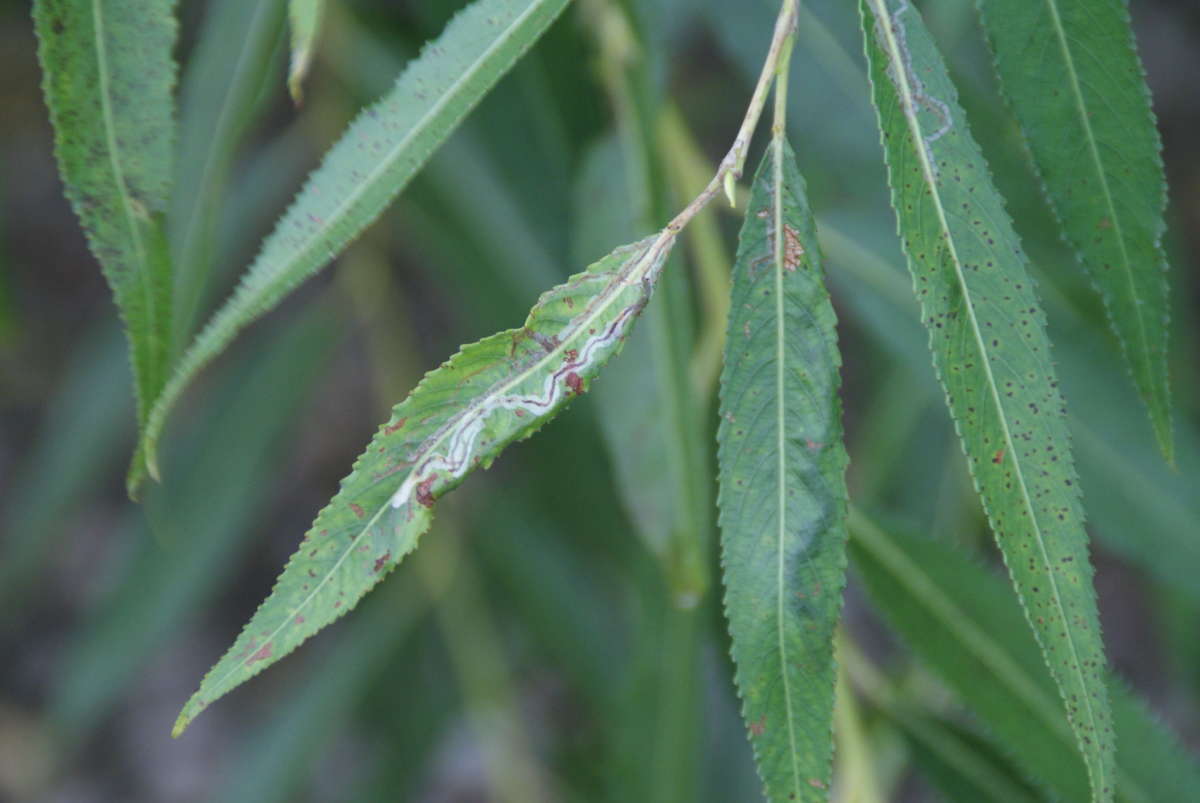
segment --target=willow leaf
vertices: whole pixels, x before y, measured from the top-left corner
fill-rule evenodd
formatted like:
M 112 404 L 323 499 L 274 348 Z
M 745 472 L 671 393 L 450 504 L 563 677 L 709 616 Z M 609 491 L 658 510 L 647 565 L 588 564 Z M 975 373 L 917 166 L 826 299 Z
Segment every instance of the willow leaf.
M 144 457 L 152 476 L 157 476 L 156 457 L 158 439 L 170 409 L 195 374 L 228 344 L 238 331 L 277 304 L 293 288 L 332 259 L 384 209 L 480 99 L 546 29 L 570 0 L 478 0 L 451 20 L 438 40 L 405 70 L 385 98 L 363 112 L 330 151 L 269 237 L 231 298 L 217 312 L 187 350 L 151 412 L 142 434 Z
M 917 11 L 905 1 L 864 0 L 861 7 L 874 104 L 877 111 L 899 229 L 937 370 L 979 494 L 1019 595 L 1067 707 L 1067 714 L 1087 763 L 1095 801 L 1111 799 L 1114 743 L 1104 673 L 1105 663 L 1083 519 L 1064 410 L 1041 309 L 1029 278 L 1024 254 L 967 123 L 941 59 Z
M 291 30 L 291 55 L 288 79 L 288 87 L 293 100 L 298 103 L 301 101 L 303 92 L 302 84 L 312 62 L 325 5 L 324 0 L 289 0 L 288 13 Z
M 1160 243 L 1165 227 L 1166 186 L 1160 154 L 1161 146 L 1124 0 L 978 0 L 1000 83 L 1020 124 L 1044 188 L 1065 235 L 1103 299 L 1111 327 L 1119 342 L 1128 368 L 1147 408 L 1162 453 L 1173 459 L 1168 370 L 1168 286 L 1165 274 L 1167 260 Z
M 175 130 L 172 93 L 176 75 L 172 55 L 176 34 L 172 0 L 37 0 L 33 7 L 45 95 L 55 133 L 55 152 L 67 195 L 113 293 L 129 341 L 139 422 L 144 425 L 151 404 L 166 380 L 171 336 L 171 270 L 163 223 L 169 191 Z
M 500 333 L 465 347 L 422 380 L 370 443 L 330 504 L 322 510 L 269 596 L 183 709 L 173 731 L 177 736 L 197 714 L 221 696 L 295 649 L 299 644 L 349 610 L 414 547 L 431 522 L 434 499 L 458 486 L 475 467 L 488 465 L 506 445 L 530 435 L 575 397 L 583 393 L 603 364 L 619 350 L 631 326 L 647 302 L 675 236 L 666 232 L 617 250 L 540 298 L 523 327 Z
M 753 183 L 735 265 L 721 389 L 719 443 L 719 499 L 726 610 L 732 638 L 736 680 L 759 771 L 771 800 L 826 800 L 831 776 L 834 682 L 833 636 L 841 606 L 845 564 L 846 462 L 838 399 L 840 357 L 836 340 L 836 319 L 824 282 L 812 215 L 792 152 L 781 136 L 769 147 Z
M 893 528 L 881 528 L 861 514 L 851 514 L 851 556 L 876 606 L 912 648 L 969 706 L 1022 770 L 1061 800 L 1085 800 L 1088 795 L 1088 775 L 1063 714 L 1063 705 L 1032 636 L 1023 625 L 1020 609 L 1000 579 L 947 545 Z M 1176 741 L 1150 718 L 1141 703 L 1110 675 L 1117 741 L 1122 745 L 1115 762 L 1116 797 L 1123 801 L 1189 801 L 1200 779 L 1196 766 L 1184 756 Z

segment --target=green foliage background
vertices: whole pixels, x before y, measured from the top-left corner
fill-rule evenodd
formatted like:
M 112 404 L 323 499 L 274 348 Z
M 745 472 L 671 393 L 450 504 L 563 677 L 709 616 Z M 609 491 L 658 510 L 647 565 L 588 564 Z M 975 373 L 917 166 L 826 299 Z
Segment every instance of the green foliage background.
M 180 705 L 257 606 L 287 557 L 393 404 L 460 345 L 520 324 L 539 294 L 621 242 L 647 233 L 693 192 L 676 145 L 612 152 L 615 121 L 594 20 L 572 7 L 484 101 L 378 222 L 342 258 L 235 343 L 185 399 L 162 446 L 163 481 L 134 508 L 120 483 L 133 444 L 134 398 L 111 297 L 56 178 L 27 4 L 0 1 L 0 655 L 0 798 L 115 800 L 755 800 L 760 792 L 738 708 L 716 583 L 716 539 L 699 567 L 683 562 L 689 588 L 709 588 L 693 611 L 676 609 L 670 545 L 641 540 L 637 524 L 680 515 L 677 508 L 629 507 L 631 481 L 621 468 L 626 441 L 597 409 L 649 385 L 645 378 L 600 377 L 595 394 L 443 501 L 425 544 L 346 620 L 205 714 L 179 742 L 165 739 Z M 997 94 L 989 56 L 970 4 L 942 0 L 921 4 L 1026 250 L 1048 318 L 1088 514 L 1107 651 L 1114 669 L 1194 751 L 1200 738 L 1200 533 L 1200 407 L 1195 366 L 1200 233 L 1200 102 L 1200 16 L 1188 2 L 1140 0 L 1131 7 L 1159 118 L 1172 194 L 1168 211 L 1177 471 L 1165 467 L 1098 300 L 1057 231 L 1011 116 Z M 858 506 L 999 566 L 934 374 L 895 234 L 853 3 L 811 1 L 803 8 L 792 71 L 789 131 L 818 219 L 838 322 L 852 497 Z M 361 106 L 388 90 L 405 61 L 462 3 L 330 2 L 299 109 L 288 98 L 286 10 L 277 0 L 180 3 L 180 141 L 169 225 L 182 228 L 185 301 L 175 318 L 202 321 L 228 290 L 303 179 Z M 997 777 L 1030 794 L 1003 727 L 969 713 L 933 656 L 913 647 L 903 625 L 878 612 L 852 562 L 844 629 L 883 679 L 838 706 L 838 783 L 863 760 L 879 799 L 920 800 Z M 632 69 L 635 109 L 675 106 L 709 168 L 726 146 L 770 34 L 774 2 L 626 0 L 641 49 Z M 738 216 L 708 216 L 708 238 L 681 239 L 658 310 L 685 342 L 660 344 L 648 317 L 613 370 L 637 354 L 667 355 L 650 380 L 660 395 L 705 375 L 704 347 L 726 324 L 705 285 L 733 258 Z M 715 481 L 716 385 L 683 394 L 678 427 L 704 433 L 686 465 Z M 630 182 L 627 203 L 592 204 L 588 169 L 603 150 Z M 947 743 L 988 758 L 991 775 L 962 771 Z M 711 534 L 715 506 L 685 526 Z

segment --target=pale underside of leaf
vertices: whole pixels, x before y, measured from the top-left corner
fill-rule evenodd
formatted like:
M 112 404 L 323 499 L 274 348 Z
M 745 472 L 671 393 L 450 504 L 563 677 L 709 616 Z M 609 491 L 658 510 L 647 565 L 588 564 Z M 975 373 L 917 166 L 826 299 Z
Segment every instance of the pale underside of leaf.
M 1061 693 L 1091 777 L 1094 800 L 1111 799 L 1113 740 L 1104 671 L 1105 665 L 1083 519 L 1060 391 L 1044 329 L 1044 316 L 1032 287 L 1020 245 L 965 120 L 952 83 L 919 15 L 906 1 L 864 0 L 862 7 L 866 50 L 899 229 L 939 376 L 977 488 L 1027 616 Z
M 831 776 L 834 681 L 833 636 L 841 606 L 845 564 L 846 455 L 843 444 L 838 389 L 840 383 L 835 314 L 825 288 L 814 225 L 794 157 L 781 136 L 769 148 L 753 184 L 735 266 L 721 387 L 721 418 L 719 431 L 720 517 L 726 612 L 731 632 L 737 684 L 758 767 L 770 800 L 826 800 Z
M 175 130 L 172 94 L 176 70 L 172 55 L 176 32 L 172 0 L 38 0 L 33 6 L 47 104 L 55 131 L 56 156 L 66 192 L 113 293 L 129 340 L 140 424 L 145 422 L 148 410 L 166 379 L 171 335 L 171 271 L 161 219 L 168 197 Z
M 1021 127 L 1043 185 L 1065 235 L 1103 299 L 1111 327 L 1119 341 L 1129 371 L 1146 405 L 1160 449 L 1170 461 L 1173 453 L 1168 372 L 1168 290 L 1165 254 L 1161 246 L 1166 198 L 1160 143 L 1141 64 L 1135 46 L 1124 0 L 1041 0 L 1033 4 L 1011 0 L 978 0 L 1001 84 Z
M 170 409 L 196 373 L 218 354 L 243 327 L 272 308 L 302 281 L 329 262 L 368 225 L 375 220 L 480 99 L 548 27 L 570 0 L 478 0 L 451 20 L 442 35 L 408 66 L 388 95 L 362 113 L 330 151 L 271 234 L 230 300 L 215 314 L 184 355 L 153 408 L 142 434 L 146 464 L 156 477 L 156 444 Z
M 180 714 L 174 733 L 178 735 L 197 714 L 221 696 L 295 649 L 298 645 L 350 609 L 411 550 L 430 525 L 435 498 L 456 487 L 475 467 L 486 467 L 510 443 L 529 436 L 586 388 L 605 362 L 618 351 L 653 290 L 675 235 L 665 232 L 616 251 L 542 296 L 522 328 L 502 332 L 466 347 L 424 378 L 375 436 L 330 504 L 322 510 L 268 597 Z

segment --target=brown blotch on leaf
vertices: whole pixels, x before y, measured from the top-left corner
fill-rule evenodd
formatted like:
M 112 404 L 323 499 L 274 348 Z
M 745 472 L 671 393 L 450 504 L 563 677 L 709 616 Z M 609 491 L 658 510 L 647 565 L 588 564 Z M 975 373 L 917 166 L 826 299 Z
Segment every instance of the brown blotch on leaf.
M 363 508 L 356 503 L 350 503 L 349 506 L 356 516 L 361 519 L 365 516 L 365 512 Z
M 407 417 L 402 417 L 393 424 L 389 425 L 384 428 L 384 434 L 388 435 L 392 434 L 404 426 L 407 420 Z
M 391 559 L 391 552 L 389 550 L 375 560 L 373 567 L 373 572 L 377 573 L 383 569 Z
M 582 395 L 584 391 L 583 379 L 576 372 L 569 372 L 565 378 L 565 382 L 572 392 L 576 395 Z
M 426 507 L 432 507 L 435 501 L 431 491 L 431 487 L 436 478 L 436 473 L 416 485 L 416 498 L 419 503 Z
M 266 660 L 272 657 L 272 648 L 270 642 L 265 644 L 248 659 L 247 664 L 253 663 L 257 661 Z
M 788 272 L 794 272 L 801 262 L 805 252 L 798 233 L 794 228 L 785 223 L 783 229 L 784 233 L 783 266 Z
M 1005 455 L 1005 449 L 1001 447 L 995 454 L 992 459 L 993 463 L 998 465 L 1002 462 Z

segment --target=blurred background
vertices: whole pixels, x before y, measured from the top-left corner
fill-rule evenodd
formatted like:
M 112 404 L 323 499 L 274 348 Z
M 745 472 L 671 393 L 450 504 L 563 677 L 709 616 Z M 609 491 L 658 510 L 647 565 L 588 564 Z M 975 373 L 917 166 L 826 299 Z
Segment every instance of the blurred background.
M 394 403 L 461 344 L 519 324 L 539 293 L 619 244 L 658 228 L 708 177 L 733 136 L 770 35 L 776 4 L 767 0 L 578 0 L 480 106 L 386 214 L 346 254 L 238 340 L 192 390 L 169 426 L 164 482 L 134 506 L 122 485 L 135 431 L 127 361 L 111 298 L 57 179 L 27 3 L 0 0 L 0 701 L 0 800 L 81 801 L 753 801 L 761 798 L 735 696 L 721 613 L 715 528 L 715 381 L 724 327 L 722 300 L 739 219 L 713 207 L 683 242 L 655 310 L 592 395 L 444 500 L 421 548 L 344 620 L 201 716 L 179 741 L 168 736 L 178 710 L 257 606 L 315 515 Z M 1066 393 L 1094 546 L 1102 619 L 1112 665 L 1193 753 L 1200 747 L 1200 424 L 1196 371 L 1200 236 L 1200 7 L 1191 0 L 1133 0 L 1131 9 L 1161 128 L 1168 180 L 1178 472 L 1164 466 L 1087 282 L 1057 237 L 1010 116 L 999 99 L 972 3 L 932 0 L 920 4 L 948 59 L 970 119 L 1034 264 Z M 851 492 L 856 505 L 997 562 L 930 362 L 896 241 L 853 5 L 839 0 L 809 0 L 802 15 L 791 83 L 790 132 L 817 211 L 841 333 Z M 180 139 L 172 235 L 183 231 L 200 321 L 224 296 L 305 176 L 361 106 L 377 97 L 463 2 L 331 2 L 302 106 L 285 93 L 286 33 L 281 0 L 183 0 L 180 5 Z M 839 795 L 848 789 L 846 761 L 865 757 L 886 800 L 932 800 L 939 794 L 893 710 L 862 696 L 839 700 Z M 845 627 L 859 649 L 915 703 L 970 732 L 978 723 L 884 625 L 851 565 Z M 671 386 L 689 461 L 690 506 L 663 496 L 654 452 Z M 676 334 L 666 354 L 651 341 L 658 325 Z M 678 558 L 682 542 L 699 564 Z

